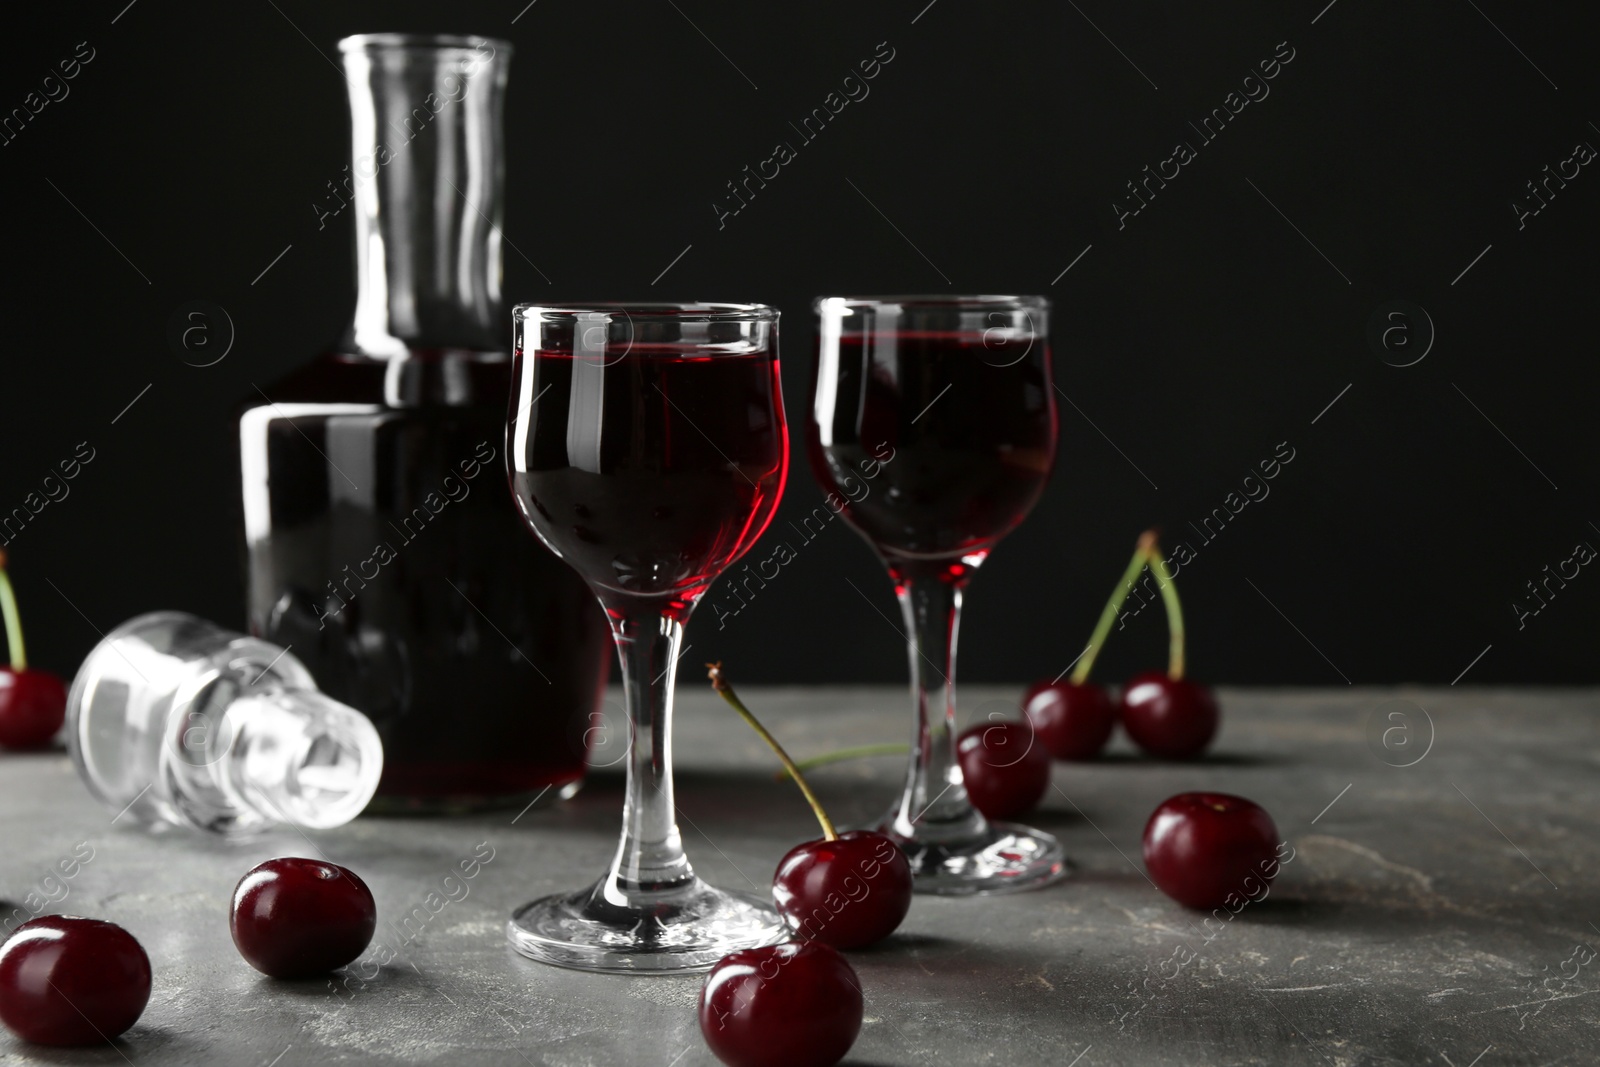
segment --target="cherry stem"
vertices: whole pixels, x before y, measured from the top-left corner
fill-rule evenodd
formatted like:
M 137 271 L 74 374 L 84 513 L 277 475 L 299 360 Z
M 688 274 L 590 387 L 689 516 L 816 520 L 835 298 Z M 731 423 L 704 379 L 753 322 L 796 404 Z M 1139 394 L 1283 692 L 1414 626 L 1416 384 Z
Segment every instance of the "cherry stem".
M 1147 540 L 1153 544 L 1154 532 L 1148 531 L 1140 537 L 1133 556 L 1105 606 L 1090 639 L 1088 647 L 1079 659 L 1070 679 L 1073 684 L 1082 684 L 1086 681 L 1123 604 L 1134 585 L 1135 581 L 1148 562 Z
M 796 761 L 796 767 L 803 771 L 833 763 L 858 758 L 895 755 L 902 756 L 909 752 L 909 746 L 903 743 L 881 743 L 841 749 Z M 776 780 L 780 781 L 790 776 L 786 768 L 775 775 Z
M 20 672 L 26 669 L 26 654 L 21 623 L 14 591 L 6 571 L 6 554 L 0 550 L 0 614 L 3 618 L 6 637 L 10 652 L 11 666 L 14 671 Z
M 1150 566 L 1157 578 L 1167 615 L 1169 627 L 1169 660 L 1168 677 L 1173 680 L 1183 679 L 1185 668 L 1185 630 L 1180 602 L 1173 577 L 1165 562 L 1155 535 L 1153 531 L 1147 535 L 1150 540 L 1145 549 Z
M 723 698 L 766 743 L 777 756 L 796 783 L 817 818 L 822 829 L 825 841 L 833 841 L 839 839 L 836 830 L 820 802 L 806 782 L 800 769 L 781 745 L 743 704 L 723 675 L 720 662 L 707 665 L 709 678 L 713 687 Z

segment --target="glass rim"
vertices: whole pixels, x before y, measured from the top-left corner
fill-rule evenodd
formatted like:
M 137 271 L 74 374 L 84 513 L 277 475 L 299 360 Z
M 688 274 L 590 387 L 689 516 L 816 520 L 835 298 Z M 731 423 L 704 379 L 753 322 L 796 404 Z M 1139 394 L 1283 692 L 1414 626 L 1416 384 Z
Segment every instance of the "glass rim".
M 909 294 L 901 295 L 819 296 L 812 301 L 813 311 L 818 314 L 829 308 L 871 309 L 890 305 L 915 308 L 944 309 L 1026 308 L 1048 310 L 1051 306 L 1051 299 L 1041 295 L 995 294 L 967 295 L 955 294 Z
M 644 301 L 634 302 L 600 301 L 588 302 L 523 303 L 515 306 L 512 313 L 514 321 L 521 322 L 535 318 L 557 320 L 588 314 L 621 314 L 631 320 L 698 322 L 776 322 L 780 315 L 779 309 L 771 305 L 751 303 Z
M 338 39 L 337 46 L 342 54 L 370 49 L 408 49 L 441 51 L 460 50 L 474 50 L 487 43 L 495 53 L 512 53 L 516 48 L 510 41 L 500 38 L 471 35 L 384 32 L 355 34 Z

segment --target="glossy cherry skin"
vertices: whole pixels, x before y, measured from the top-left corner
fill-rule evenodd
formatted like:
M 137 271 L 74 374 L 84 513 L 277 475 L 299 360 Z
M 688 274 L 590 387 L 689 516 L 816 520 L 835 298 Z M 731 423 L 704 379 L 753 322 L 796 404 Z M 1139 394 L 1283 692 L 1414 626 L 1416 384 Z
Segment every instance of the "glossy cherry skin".
M 0 667 L 0 746 L 13 749 L 33 749 L 48 745 L 63 723 L 67 698 L 66 687 L 61 679 L 48 671 L 26 668 L 19 671 Z
M 1175 680 L 1160 672 L 1149 672 L 1134 677 L 1124 688 L 1119 702 L 1123 727 L 1132 740 L 1150 754 L 1167 759 L 1192 759 L 1201 754 L 1215 736 L 1220 720 L 1220 712 L 1213 693 L 1209 688 L 1185 678 Z
M 1192 908 L 1210 910 L 1227 906 L 1235 912 L 1247 900 L 1260 898 L 1278 871 L 1279 833 L 1267 812 L 1252 801 L 1228 794 L 1196 792 L 1177 795 L 1163 802 L 1153 813 L 1143 832 L 1143 855 L 1149 875 L 1158 888 L 1178 902 Z
M 275 978 L 295 978 L 319 975 L 354 961 L 367 948 L 376 927 L 376 905 L 367 885 L 349 869 L 319 860 L 299 858 L 277 858 L 263 862 L 246 874 L 234 891 L 230 917 L 231 934 L 240 954 L 256 969 Z
M 0 1021 L 22 1038 L 37 1043 L 55 1045 L 101 1044 L 123 1033 L 137 1021 L 150 998 L 152 975 L 149 959 L 137 940 L 120 926 L 100 920 L 55 915 L 41 917 L 22 924 L 0 950 Z
M 859 981 L 851 965 L 833 947 L 818 941 L 794 941 L 772 946 L 741 950 L 721 959 L 713 968 L 700 995 L 698 1013 L 701 1031 L 712 1052 L 728 1067 L 830 1067 L 844 1057 L 858 1036 L 863 1021 L 863 1000 Z
M 815 840 L 798 845 L 783 857 L 773 878 L 773 897 L 777 909 L 797 938 L 821 941 L 841 950 L 865 947 L 893 934 L 908 913 L 913 893 L 913 877 L 907 858 L 889 837 L 875 831 L 858 830 L 842 833 L 835 841 Z
M 1050 781 L 1050 756 L 1027 723 L 1003 719 L 974 725 L 958 736 L 957 753 L 969 799 L 987 819 L 1005 819 L 1022 815 L 1035 807 L 1048 788 Z
M 1062 680 L 1037 682 L 1024 696 L 1023 709 L 1039 740 L 1052 757 L 1062 760 L 1089 760 L 1100 753 L 1111 736 L 1117 717 L 1116 708 L 1104 687 L 1088 682 L 1082 684 Z

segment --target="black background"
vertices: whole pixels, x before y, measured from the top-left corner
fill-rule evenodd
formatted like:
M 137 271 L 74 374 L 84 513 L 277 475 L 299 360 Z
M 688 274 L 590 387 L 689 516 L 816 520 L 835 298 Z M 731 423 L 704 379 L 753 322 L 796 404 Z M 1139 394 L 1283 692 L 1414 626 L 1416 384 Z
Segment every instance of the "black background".
M 1226 4 L 901 2 L 756 5 L 720 0 L 358 3 L 258 0 L 222 5 L 111 1 L 8 13 L 0 111 L 10 111 L 84 41 L 96 56 L 0 153 L 5 210 L 0 513 L 15 507 L 85 440 L 96 458 L 9 546 L 35 662 L 69 674 L 100 632 L 145 609 L 178 608 L 243 625 L 227 420 L 234 404 L 336 338 L 354 300 L 348 216 L 319 231 L 313 206 L 348 160 L 346 104 L 334 41 L 352 31 L 474 32 L 513 40 L 508 126 L 507 298 L 757 300 L 781 306 L 789 416 L 800 426 L 811 354 L 810 298 L 825 292 L 1044 292 L 1053 300 L 1062 433 L 1056 477 L 1031 519 L 1002 545 L 971 587 L 962 639 L 964 679 L 1019 681 L 1059 672 L 1076 656 L 1140 529 L 1155 523 L 1199 552 L 1182 574 L 1196 676 L 1231 683 L 1450 682 L 1474 661 L 1465 683 L 1595 682 L 1600 575 L 1585 569 L 1520 628 L 1511 603 L 1582 540 L 1600 546 L 1590 408 L 1597 381 L 1593 319 L 1600 166 L 1590 164 L 1520 230 L 1511 202 L 1580 141 L 1598 146 L 1594 17 L 1572 5 L 1348 0 Z M 906 669 L 890 585 L 863 542 L 836 523 L 723 631 L 704 609 L 688 640 L 750 681 L 900 681 Z M 895 59 L 747 208 L 720 229 L 712 204 L 747 163 L 753 167 L 885 40 Z M 1146 165 L 1154 166 L 1285 40 L 1295 59 L 1123 229 L 1111 205 Z M 196 298 L 224 306 L 237 329 L 231 354 L 215 367 L 187 367 L 166 342 L 173 312 Z M 1421 363 L 1391 367 L 1365 338 L 1373 312 L 1396 298 L 1424 307 L 1438 336 Z M 1296 459 L 1208 545 L 1190 530 L 1283 441 Z M 1161 662 L 1165 632 L 1156 609 L 1135 617 L 1102 660 L 1108 679 Z M 799 450 L 779 524 L 821 501 Z

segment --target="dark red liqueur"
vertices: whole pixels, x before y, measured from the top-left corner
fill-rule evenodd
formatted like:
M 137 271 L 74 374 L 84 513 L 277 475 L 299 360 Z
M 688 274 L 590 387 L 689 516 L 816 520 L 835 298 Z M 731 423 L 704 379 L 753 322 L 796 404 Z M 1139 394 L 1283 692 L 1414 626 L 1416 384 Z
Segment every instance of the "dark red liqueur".
M 583 582 L 523 529 L 506 484 L 504 445 L 511 363 L 503 353 L 416 351 L 395 361 L 331 354 L 263 389 L 238 417 L 245 486 L 246 553 L 251 633 L 294 650 L 328 694 L 369 714 L 384 741 L 385 764 L 376 807 L 433 809 L 502 803 L 582 778 L 590 729 L 609 668 L 611 648 L 603 616 Z
M 533 366 L 532 395 L 539 399 L 512 425 L 513 493 L 529 524 L 556 543 L 563 559 L 588 580 L 602 598 L 626 593 L 661 602 L 664 609 L 691 603 L 725 567 L 745 553 L 767 527 L 781 495 L 786 474 L 787 430 L 770 413 L 782 409 L 778 361 L 765 353 L 689 355 L 681 344 L 633 344 L 626 354 L 604 362 L 565 353 L 540 352 Z M 519 356 L 515 374 L 527 373 Z
M 1008 363 L 975 332 L 905 331 L 847 335 L 838 340 L 837 366 L 823 367 L 819 358 L 814 374 L 829 374 L 832 386 L 822 391 L 808 421 L 807 452 L 818 483 L 842 505 L 844 517 L 893 562 L 894 556 L 949 557 L 985 551 L 1023 520 L 1041 493 L 1054 465 L 1057 422 L 1046 373 L 1048 359 L 1027 358 Z

